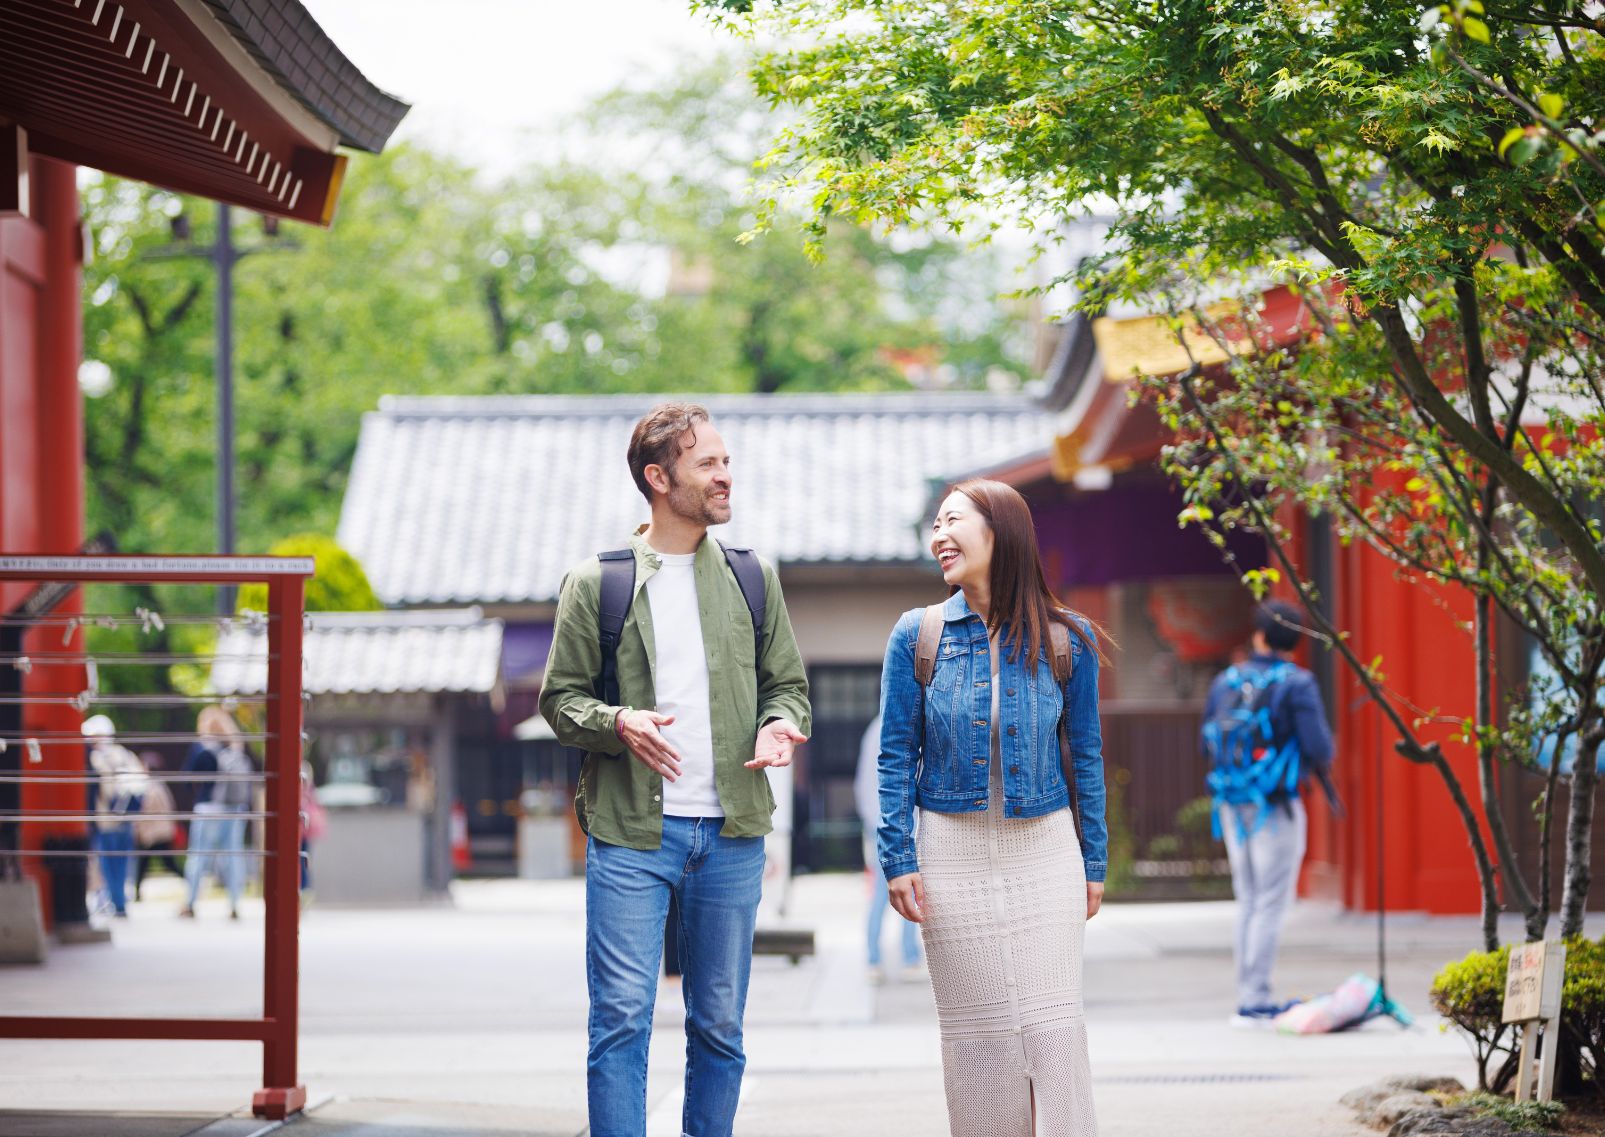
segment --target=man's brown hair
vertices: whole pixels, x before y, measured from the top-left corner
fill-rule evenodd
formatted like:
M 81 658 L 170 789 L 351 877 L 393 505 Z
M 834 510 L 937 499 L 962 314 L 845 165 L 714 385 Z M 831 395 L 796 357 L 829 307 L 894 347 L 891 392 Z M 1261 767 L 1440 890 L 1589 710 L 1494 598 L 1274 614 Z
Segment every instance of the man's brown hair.
M 640 419 L 633 429 L 628 450 L 628 464 L 635 483 L 648 502 L 652 501 L 652 488 L 645 475 L 646 466 L 658 464 L 674 480 L 674 467 L 680 454 L 687 448 L 681 441 L 689 432 L 693 435 L 690 445 L 695 445 L 694 433 L 697 424 L 711 421 L 707 409 L 699 404 L 680 402 L 666 402 L 655 407 Z

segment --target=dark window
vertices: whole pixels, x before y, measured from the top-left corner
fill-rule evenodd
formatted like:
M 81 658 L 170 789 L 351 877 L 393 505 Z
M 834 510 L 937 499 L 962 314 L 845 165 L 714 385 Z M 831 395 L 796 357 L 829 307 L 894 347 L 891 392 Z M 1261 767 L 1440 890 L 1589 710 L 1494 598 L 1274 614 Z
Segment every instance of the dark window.
M 815 666 L 809 672 L 813 720 L 812 734 L 795 776 L 793 858 L 797 871 L 848 870 L 862 868 L 861 827 L 854 804 L 853 785 L 863 733 L 879 711 L 880 665 L 874 664 Z

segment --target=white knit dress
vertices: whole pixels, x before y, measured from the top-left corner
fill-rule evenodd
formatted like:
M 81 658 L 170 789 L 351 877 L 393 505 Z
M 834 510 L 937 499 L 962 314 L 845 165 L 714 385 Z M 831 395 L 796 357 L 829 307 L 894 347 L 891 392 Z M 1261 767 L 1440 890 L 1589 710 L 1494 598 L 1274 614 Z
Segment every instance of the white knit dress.
M 1082 996 L 1082 962 L 1086 907 L 1084 864 L 1069 808 L 1034 819 L 1007 819 L 1004 814 L 998 727 L 998 682 L 994 674 L 989 807 L 985 813 L 920 812 L 916 846 L 925 893 L 923 935 L 940 1023 L 945 1088 L 952 1137 L 1077 1137 L 1096 1134 Z

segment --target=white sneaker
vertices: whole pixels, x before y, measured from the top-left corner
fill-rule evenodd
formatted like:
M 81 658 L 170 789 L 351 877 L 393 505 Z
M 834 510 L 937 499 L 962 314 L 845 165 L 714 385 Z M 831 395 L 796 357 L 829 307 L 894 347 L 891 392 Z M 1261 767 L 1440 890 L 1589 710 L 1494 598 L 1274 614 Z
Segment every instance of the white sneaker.
M 886 973 L 884 967 L 877 965 L 873 965 L 868 968 L 867 975 L 870 985 L 875 986 L 879 986 L 884 984 L 886 980 Z

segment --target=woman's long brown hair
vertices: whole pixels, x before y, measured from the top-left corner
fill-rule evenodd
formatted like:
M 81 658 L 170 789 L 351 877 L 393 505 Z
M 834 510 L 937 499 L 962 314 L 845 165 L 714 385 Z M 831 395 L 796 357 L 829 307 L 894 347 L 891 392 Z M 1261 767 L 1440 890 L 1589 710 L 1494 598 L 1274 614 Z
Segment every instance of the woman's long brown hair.
M 990 630 L 1006 629 L 1002 645 L 1012 662 L 1018 659 L 1023 646 L 1029 659 L 1042 658 L 1047 643 L 1050 619 L 1066 624 L 1093 652 L 1099 649 L 1095 638 L 1102 631 L 1088 618 L 1065 607 L 1048 587 L 1028 503 L 1015 488 L 991 479 L 970 479 L 953 486 L 951 492 L 960 492 L 973 502 L 993 534 L 994 542 L 989 574 L 990 604 L 986 622 Z M 1085 621 L 1094 631 L 1090 636 L 1071 615 Z

